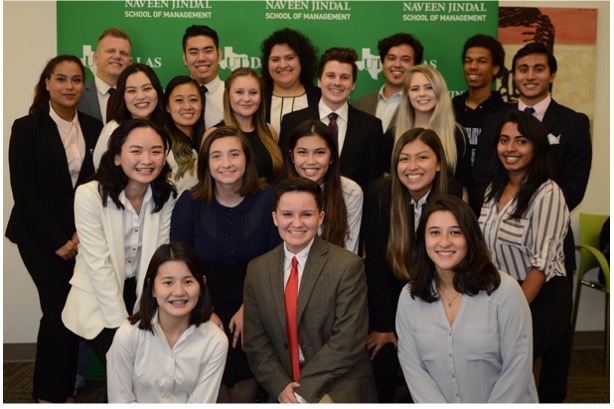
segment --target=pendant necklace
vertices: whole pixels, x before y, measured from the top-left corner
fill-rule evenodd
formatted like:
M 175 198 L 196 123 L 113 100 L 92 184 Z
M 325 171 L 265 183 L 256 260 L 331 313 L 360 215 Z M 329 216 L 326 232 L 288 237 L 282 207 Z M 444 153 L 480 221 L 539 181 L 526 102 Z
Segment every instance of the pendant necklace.
M 444 296 L 447 299 L 448 303 L 448 307 L 451 308 L 453 307 L 453 301 L 462 293 L 457 293 L 454 297 L 450 299 L 441 287 L 438 289 L 440 290 L 440 294 Z

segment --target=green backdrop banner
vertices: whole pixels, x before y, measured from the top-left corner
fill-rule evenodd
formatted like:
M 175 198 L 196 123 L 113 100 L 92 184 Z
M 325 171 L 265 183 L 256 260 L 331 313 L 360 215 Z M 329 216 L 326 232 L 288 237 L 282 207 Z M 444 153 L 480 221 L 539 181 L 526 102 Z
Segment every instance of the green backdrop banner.
M 329 47 L 340 46 L 355 48 L 359 57 L 359 72 L 354 96 L 360 96 L 381 86 L 383 79 L 377 48 L 378 40 L 398 32 L 407 32 L 417 37 L 425 47 L 424 62 L 434 66 L 443 73 L 453 96 L 466 88 L 462 69 L 461 52 L 464 41 L 473 34 L 482 33 L 496 36 L 498 23 L 498 1 L 473 2 L 372 1 L 212 1 L 190 0 L 134 0 L 130 1 L 57 1 L 58 52 L 78 55 L 88 67 L 95 69 L 92 56 L 99 35 L 106 27 L 118 27 L 129 33 L 133 46 L 132 54 L 133 62 L 145 63 L 153 67 L 164 85 L 174 76 L 188 72 L 182 61 L 182 38 L 185 28 L 193 24 L 207 24 L 219 33 L 222 56 L 220 76 L 224 80 L 232 69 L 245 65 L 260 70 L 261 42 L 275 30 L 286 27 L 296 29 L 309 36 L 320 54 Z

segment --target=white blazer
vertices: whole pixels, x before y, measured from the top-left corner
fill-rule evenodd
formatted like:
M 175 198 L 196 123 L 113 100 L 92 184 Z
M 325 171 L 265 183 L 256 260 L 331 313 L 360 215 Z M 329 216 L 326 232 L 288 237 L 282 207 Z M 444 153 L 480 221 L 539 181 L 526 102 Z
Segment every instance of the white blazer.
M 75 223 L 80 242 L 73 276 L 69 282 L 72 286 L 62 313 L 62 319 L 66 327 L 76 334 L 86 339 L 93 339 L 105 328 L 117 328 L 125 321 L 128 315 L 123 299 L 123 291 L 125 276 L 123 210 L 117 209 L 109 197 L 107 206 L 103 207 L 97 180 L 77 187 L 75 198 Z M 171 215 L 176 199 L 171 196 L 160 211 L 152 214 L 154 204 L 153 200 L 145 201 L 141 210 L 144 217 L 142 235 L 143 239 L 137 279 L 137 299 L 134 311 L 138 310 L 145 274 L 151 258 L 158 247 L 169 242 L 170 224 Z

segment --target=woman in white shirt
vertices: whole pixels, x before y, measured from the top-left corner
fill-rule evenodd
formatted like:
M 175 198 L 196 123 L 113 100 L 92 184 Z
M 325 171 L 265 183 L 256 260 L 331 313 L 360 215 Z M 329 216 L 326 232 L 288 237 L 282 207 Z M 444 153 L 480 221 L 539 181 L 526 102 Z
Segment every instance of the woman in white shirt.
M 162 244 L 169 242 L 170 220 L 176 197 L 175 187 L 166 178 L 169 168 L 165 160 L 169 145 L 165 132 L 152 122 L 141 119 L 131 119 L 121 124 L 112 134 L 109 141 L 109 150 L 103 154 L 100 167 L 94 176 L 94 180 L 79 187 L 75 199 L 75 223 L 80 242 L 73 276 L 70 281 L 71 287 L 61 318 L 68 329 L 90 342 L 91 347 L 103 364 L 106 363 L 105 354 L 110 346 L 115 332 L 138 304 L 147 265 L 156 249 Z
M 408 285 L 403 290 L 399 298 L 396 320 L 399 360 L 410 392 L 415 403 L 537 403 L 537 396 L 532 370 L 532 336 L 530 311 L 519 285 L 508 275 L 499 271 L 491 261 L 487 247 L 474 214 L 467 204 L 454 196 L 443 196 L 428 204 L 422 214 L 410 256 L 411 273 Z
M 146 273 L 139 311 L 130 317 L 117 331 L 107 357 L 107 379 L 109 403 L 216 403 L 226 359 L 228 341 L 223 331 L 211 321 L 212 306 L 206 287 L 206 278 L 198 256 L 192 248 L 180 242 L 161 245 L 153 255 Z
M 308 120 L 297 127 L 292 133 L 288 141 L 289 150 L 285 155 L 285 177 L 300 176 L 314 181 L 322 187 L 324 203 L 323 210 L 327 213 L 320 232 L 321 237 L 332 243 L 358 254 L 363 202 L 363 192 L 359 185 L 350 179 L 340 175 L 339 158 L 336 140 L 330 128 L 318 120 Z

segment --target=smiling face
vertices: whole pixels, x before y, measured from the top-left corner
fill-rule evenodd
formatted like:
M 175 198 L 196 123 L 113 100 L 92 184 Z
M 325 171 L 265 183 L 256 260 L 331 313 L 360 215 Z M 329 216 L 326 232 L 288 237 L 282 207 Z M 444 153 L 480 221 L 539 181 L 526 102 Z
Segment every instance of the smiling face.
M 534 147 L 532 142 L 526 137 L 520 134 L 517 124 L 510 122 L 506 122 L 503 126 L 501 130 L 497 147 L 497 152 L 499 159 L 510 175 L 514 174 L 524 176 L 528 169 L 534 158 Z
M 449 211 L 435 211 L 429 217 L 426 224 L 425 235 L 425 245 L 428 256 L 432 260 L 439 275 L 449 275 L 453 273 L 457 266 L 464 260 L 467 255 L 467 242 L 464 234 L 455 216 Z
M 437 174 L 440 170 L 440 165 L 435 152 L 426 144 L 420 140 L 417 139 L 403 146 L 399 155 L 397 166 L 397 174 L 400 181 L 409 191 L 411 196 L 416 202 L 427 194 Z
M 94 56 L 94 60 L 97 70 L 96 75 L 111 86 L 115 86 L 119 76 L 130 63 L 130 58 L 131 48 L 130 43 L 127 39 L 110 36 L 106 36 L 99 41 Z
M 62 115 L 63 111 L 68 111 L 73 112 L 78 103 L 83 91 L 83 73 L 78 64 L 70 61 L 62 61 L 55 66 L 49 78 L 45 80 L 46 88 L 50 95 L 51 103 L 54 109 L 58 114 Z
M 126 107 L 131 114 L 133 118 L 149 119 L 151 115 L 158 103 L 158 95 L 148 76 L 143 71 L 137 71 L 127 77 L 124 96 Z
M 173 89 L 169 97 L 166 109 L 170 114 L 176 126 L 186 134 L 191 136 L 193 126 L 198 120 L 202 112 L 202 103 L 199 89 L 192 83 L 185 83 L 177 86 Z
M 153 295 L 158 305 L 158 320 L 162 325 L 179 321 L 188 325 L 191 312 L 197 305 L 200 295 L 200 284 L 192 274 L 185 262 L 176 260 L 170 260 L 161 264 L 158 269 L 153 285 Z
M 353 74 L 352 65 L 347 63 L 342 63 L 332 60 L 325 64 L 321 76 L 318 80 L 318 85 L 321 89 L 322 95 L 322 100 L 331 110 L 336 110 L 345 104 L 351 93 L 355 88 L 355 84 Z
M 549 93 L 549 86 L 555 80 L 556 73 L 551 73 L 548 63 L 548 59 L 546 55 L 534 53 L 517 59 L 513 77 L 515 85 L 521 95 L 521 100 L 526 104 L 532 106 L 546 98 Z
M 147 127 L 140 127 L 132 130 L 128 135 L 121 148 L 121 152 L 114 158 L 116 166 L 120 166 L 128 179 L 128 187 L 143 189 L 158 177 L 165 163 L 165 151 L 162 137 L 151 128 Z
M 417 72 L 412 75 L 408 88 L 408 95 L 409 101 L 412 106 L 417 112 L 428 113 L 432 113 L 438 101 L 438 98 L 435 92 L 433 85 L 425 75 L 419 72 Z
M 268 69 L 275 86 L 280 86 L 278 87 L 289 89 L 295 86 L 300 82 L 301 64 L 298 56 L 295 51 L 286 44 L 277 44 L 272 47 L 268 62 Z
M 214 41 L 211 37 L 201 35 L 192 37 L 186 40 L 185 50 L 183 57 L 184 64 L 188 67 L 191 77 L 197 80 L 201 85 L 205 85 L 215 79 L 218 74 L 218 65 L 221 58 L 221 53 L 216 46 Z
M 317 135 L 310 135 L 298 139 L 295 147 L 292 152 L 292 159 L 296 172 L 302 177 L 312 180 L 317 183 L 321 184 L 329 168 L 332 163 L 331 152 L 325 140 L 321 137 Z
M 393 87 L 395 89 L 401 90 L 403 86 L 404 75 L 409 68 L 413 67 L 415 63 L 414 50 L 409 44 L 402 44 L 397 46 L 391 47 L 386 55 L 382 64 L 382 69 L 386 83 Z
M 285 243 L 287 248 L 291 253 L 296 254 L 303 250 L 317 234 L 319 228 L 322 224 L 324 219 L 324 212 L 319 210 L 313 194 L 307 192 L 295 191 L 285 193 L 280 197 L 276 208 L 273 214 L 273 220 L 278 229 L 280 236 Z
M 262 96 L 258 80 L 252 76 L 246 75 L 242 75 L 235 78 L 229 86 L 229 91 L 228 93 L 230 106 L 236 117 L 241 117 L 247 119 L 251 119 L 254 114 L 256 113 L 261 102 Z
M 235 136 L 226 136 L 215 140 L 211 145 L 209 156 L 209 169 L 212 177 L 215 181 L 216 186 L 222 185 L 233 188 L 236 192 L 241 187 L 246 168 L 246 159 L 240 139 Z
M 466 50 L 463 67 L 464 67 L 464 73 L 467 84 L 470 89 L 490 89 L 493 80 L 499 72 L 500 67 L 496 66 L 493 66 L 493 61 L 491 53 L 489 49 L 482 47 L 471 47 Z

